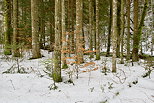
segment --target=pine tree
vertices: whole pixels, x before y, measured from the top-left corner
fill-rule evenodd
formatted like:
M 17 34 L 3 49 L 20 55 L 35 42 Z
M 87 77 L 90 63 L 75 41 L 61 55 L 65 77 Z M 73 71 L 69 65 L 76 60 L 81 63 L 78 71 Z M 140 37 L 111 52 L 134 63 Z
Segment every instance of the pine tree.
M 19 37 L 18 24 L 18 0 L 13 0 L 13 56 L 16 57 L 20 57 L 19 46 Z
M 116 72 L 116 52 L 117 38 L 117 0 L 113 0 L 113 15 L 112 28 L 112 42 L 113 50 L 112 63 L 112 72 Z
M 120 45 L 121 37 L 120 39 L 121 34 L 120 36 L 121 32 L 120 34 L 121 29 L 120 25 L 121 27 L 121 0 L 117 0 L 117 44 L 116 51 L 116 55 L 119 59 L 120 55 Z
M 11 55 L 12 54 L 11 51 L 11 33 L 12 35 L 11 31 L 12 27 L 11 26 L 11 0 L 4 0 L 4 9 L 5 7 L 4 16 L 4 31 L 5 35 L 4 33 L 5 37 L 4 39 L 5 39 L 4 54 L 7 55 Z
M 83 41 L 82 37 L 83 39 L 82 34 L 82 0 L 76 0 L 76 32 L 75 30 L 76 36 L 76 48 L 77 62 L 79 64 L 84 62 L 83 59 L 83 46 L 82 39 Z
M 129 60 L 130 58 L 130 7 L 131 3 L 130 0 L 127 0 L 127 58 L 125 59 Z
M 93 21 L 92 11 L 93 7 L 92 6 L 92 0 L 89 0 L 89 37 L 90 41 L 89 39 L 90 44 L 89 42 L 90 50 L 91 51 L 93 51 L 93 39 L 92 26 L 92 19 Z M 93 53 L 91 52 L 90 54 L 90 58 L 93 58 Z
M 31 12 L 32 26 L 32 58 L 36 59 L 34 58 L 40 58 L 41 56 L 39 42 L 39 33 L 40 35 L 39 28 L 39 10 L 38 12 L 39 8 L 37 7 L 39 7 L 38 3 L 39 5 L 39 1 L 37 0 L 31 0 Z
M 124 27 L 125 23 L 124 20 L 125 22 L 124 11 L 124 5 L 125 3 L 124 2 L 126 1 L 122 0 L 121 1 L 121 29 L 120 33 L 121 37 L 121 53 L 120 51 L 121 64 L 125 63 L 124 62 L 123 57 L 123 49 L 124 41 L 123 43 L 124 38 L 124 34 L 125 28 Z
M 112 22 L 112 9 L 113 11 L 112 6 L 112 2 L 113 0 L 108 1 L 110 2 L 110 11 L 109 15 L 110 13 L 109 17 L 110 15 L 109 22 L 108 33 L 108 37 L 107 50 L 106 56 L 109 56 L 110 54 L 111 40 L 111 36 L 112 30 L 111 32 Z
M 96 0 L 96 60 L 100 60 L 100 37 L 99 32 L 100 34 L 99 27 L 99 0 Z
M 55 38 L 54 53 L 54 61 L 53 59 L 54 64 L 53 73 L 52 71 L 53 80 L 56 82 L 60 82 L 62 81 L 61 74 L 61 11 L 60 13 L 61 9 L 61 2 L 60 0 L 56 0 L 55 3 Z
M 66 63 L 66 55 L 67 51 L 66 53 L 67 47 L 66 36 L 66 32 L 65 19 L 65 15 L 66 17 L 65 12 L 65 0 L 62 0 L 61 4 L 62 10 L 62 19 L 61 17 L 62 21 L 62 67 L 63 69 L 68 68 L 67 64 Z

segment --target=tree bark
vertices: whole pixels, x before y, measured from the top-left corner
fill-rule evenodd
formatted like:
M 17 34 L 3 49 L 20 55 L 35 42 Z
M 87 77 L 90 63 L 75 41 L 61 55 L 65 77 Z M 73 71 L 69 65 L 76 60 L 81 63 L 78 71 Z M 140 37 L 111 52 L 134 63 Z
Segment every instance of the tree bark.
M 107 51 L 106 56 L 109 56 L 110 54 L 111 40 L 111 34 L 112 30 L 111 32 L 112 28 L 111 30 L 112 24 L 112 0 L 110 0 L 110 16 L 109 21 L 108 34 L 108 38 Z
M 55 26 L 55 22 L 54 18 L 55 14 L 54 16 L 55 12 L 55 5 L 54 7 L 55 3 L 55 0 L 49 0 L 50 6 L 50 18 L 49 16 L 50 20 L 50 51 L 53 51 L 54 49 L 54 44 L 55 38 L 54 40 L 55 36 L 55 28 L 54 30 Z
M 40 58 L 41 56 L 39 42 L 39 33 L 40 35 L 39 28 L 39 17 L 38 8 L 39 10 L 38 5 L 38 0 L 31 0 L 31 11 L 32 25 L 32 58 L 37 59 L 35 58 Z
M 16 57 L 20 57 L 21 56 L 19 50 L 20 46 L 19 48 L 19 37 L 18 24 L 18 0 L 13 0 L 13 56 Z
M 92 7 L 93 9 L 92 4 L 92 0 L 89 0 L 89 34 L 90 44 L 89 42 L 90 51 L 94 51 L 93 50 L 93 39 L 92 26 L 92 17 L 93 19 L 92 12 Z M 90 58 L 93 58 L 94 57 L 92 52 L 90 54 Z
M 117 0 L 113 0 L 113 17 L 112 26 L 113 24 L 112 29 L 112 44 L 113 50 L 112 63 L 112 72 L 116 72 L 116 50 L 117 42 L 116 44 L 117 40 Z
M 11 23 L 11 1 L 9 0 L 4 0 L 4 5 L 5 9 L 4 14 L 4 42 L 5 40 L 4 53 L 6 55 L 11 55 L 12 54 L 11 51 L 11 28 L 12 30 Z
M 141 18 L 139 26 L 138 25 L 138 16 L 137 15 L 138 11 L 138 7 L 137 9 L 138 5 L 138 0 L 135 0 L 134 3 L 134 7 L 135 5 L 134 10 L 134 29 L 133 44 L 132 59 L 134 62 L 138 61 L 139 59 L 138 53 L 139 49 L 139 45 L 141 37 L 142 31 L 142 29 L 144 25 L 144 21 L 146 14 L 146 13 L 148 6 L 148 0 L 145 0 L 144 6 Z
M 129 60 L 130 58 L 130 7 L 131 3 L 130 5 L 130 0 L 127 0 L 127 55 L 126 59 Z
M 123 46 L 124 44 L 123 45 L 124 41 L 123 43 L 124 35 L 124 30 L 125 32 L 124 25 L 124 20 L 125 22 L 124 15 L 124 0 L 121 0 L 121 29 L 120 33 L 121 37 L 121 53 L 120 51 L 121 64 L 124 64 L 123 55 Z
M 117 0 L 117 42 L 116 55 L 118 57 L 120 57 L 120 40 L 121 42 L 120 38 L 121 40 L 120 36 L 122 35 L 120 35 L 121 27 L 120 28 L 121 24 L 121 14 L 120 16 L 121 12 L 121 8 L 120 6 L 121 4 L 121 0 Z
M 99 0 L 96 0 L 96 60 L 100 60 L 100 41 L 99 28 Z
M 67 48 L 66 35 L 66 28 L 65 21 L 66 23 L 65 18 L 65 0 L 62 0 L 61 4 L 62 10 L 62 19 L 61 17 L 62 21 L 62 68 L 64 69 L 68 68 L 66 61 L 66 55 L 67 51 L 66 53 Z
M 79 64 L 84 62 L 83 59 L 83 46 L 82 42 L 83 38 L 82 40 L 83 36 L 82 38 L 82 0 L 76 0 L 76 33 L 75 31 L 76 35 L 76 48 L 77 62 Z
M 59 0 L 55 0 L 55 40 L 54 55 L 54 66 L 52 76 L 53 76 L 53 80 L 56 82 L 60 82 L 62 81 L 61 74 L 61 1 Z

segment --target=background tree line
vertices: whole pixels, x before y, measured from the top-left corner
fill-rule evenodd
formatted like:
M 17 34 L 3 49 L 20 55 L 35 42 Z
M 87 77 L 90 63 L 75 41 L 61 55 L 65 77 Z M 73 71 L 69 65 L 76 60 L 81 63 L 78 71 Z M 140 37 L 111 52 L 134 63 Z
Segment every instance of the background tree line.
M 42 49 L 54 52 L 54 60 L 53 79 L 57 82 L 62 81 L 61 76 L 61 68 L 68 68 L 66 57 L 70 57 L 73 53 L 75 56 L 76 64 L 84 63 L 84 55 L 88 54 L 90 58 L 94 58 L 99 61 L 101 55 L 112 56 L 112 71 L 116 73 L 116 58 L 120 58 L 120 63 L 124 63 L 125 58 L 134 62 L 139 60 L 140 55 L 143 55 L 143 48 L 148 48 L 149 45 L 151 52 L 152 56 L 153 50 L 154 40 L 153 29 L 154 25 L 153 20 L 154 20 L 153 11 L 154 6 L 152 0 L 91 0 L 0 0 L 1 9 L 0 13 L 1 17 L 0 24 L 1 28 L 0 39 L 0 43 L 4 45 L 4 55 L 11 55 L 15 57 L 19 57 L 23 56 L 23 50 L 32 50 L 32 59 L 36 59 L 42 57 L 41 50 Z M 150 38 L 150 44 L 148 42 Z M 146 45 L 142 45 L 146 43 Z

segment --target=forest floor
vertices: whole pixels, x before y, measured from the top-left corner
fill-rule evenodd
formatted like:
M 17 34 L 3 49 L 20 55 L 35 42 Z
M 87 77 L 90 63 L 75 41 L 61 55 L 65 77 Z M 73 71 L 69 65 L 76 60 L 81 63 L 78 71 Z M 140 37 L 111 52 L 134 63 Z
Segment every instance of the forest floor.
M 9 56 L 0 55 L 0 103 L 154 103 L 154 71 L 151 72 L 151 78 L 147 77 L 143 78 L 143 76 L 148 72 L 145 69 L 144 60 L 141 60 L 137 63 L 131 64 L 133 63 L 126 62 L 123 64 L 117 64 L 117 73 L 111 73 L 111 57 L 101 57 L 101 60 L 97 61 L 93 60 L 89 60 L 87 56 L 85 56 L 85 63 L 78 66 L 79 68 L 77 69 L 75 65 L 71 65 L 69 69 L 63 69 L 62 74 L 63 82 L 59 83 L 56 83 L 57 89 L 53 90 L 48 87 L 52 87 L 53 81 L 44 71 L 48 72 L 45 68 L 51 67 L 50 60 L 52 54 L 45 51 L 41 51 L 44 56 L 43 58 L 37 59 L 29 60 L 30 54 L 26 53 L 24 57 L 19 59 L 15 59 Z M 2 73 L 9 69 L 13 71 L 10 72 L 17 72 L 18 69 L 24 70 L 28 73 L 19 74 L 21 73 Z M 71 77 L 73 83 L 70 83 L 69 76 Z M 78 73 L 78 79 L 76 77 Z M 119 59 L 116 60 L 119 62 Z M 106 69 L 102 69 L 105 67 Z M 76 70 L 78 70 L 77 74 Z M 105 71 L 106 70 L 106 74 Z

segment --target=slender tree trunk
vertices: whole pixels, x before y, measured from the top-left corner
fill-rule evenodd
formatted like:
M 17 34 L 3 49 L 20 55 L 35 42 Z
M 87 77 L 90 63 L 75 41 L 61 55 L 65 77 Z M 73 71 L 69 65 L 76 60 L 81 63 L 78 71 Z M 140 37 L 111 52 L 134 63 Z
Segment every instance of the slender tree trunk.
M 54 30 L 55 26 L 54 22 L 55 24 L 54 18 L 55 14 L 54 16 L 55 9 L 54 4 L 55 6 L 55 0 L 49 0 L 50 6 L 50 51 L 53 51 L 54 47 L 54 43 L 55 39 L 54 41 L 55 35 L 55 31 Z
M 120 34 L 121 32 L 120 36 L 121 34 L 121 51 L 120 55 L 121 59 L 121 64 L 124 64 L 123 55 L 123 47 L 124 43 L 123 45 L 124 32 L 125 31 L 124 27 L 124 23 L 125 19 L 124 18 L 124 0 L 121 0 L 121 29 Z
M 13 56 L 16 57 L 20 57 L 19 46 L 19 37 L 18 24 L 18 0 L 13 0 Z
M 110 0 L 110 17 L 109 21 L 108 34 L 108 38 L 107 51 L 106 56 L 109 56 L 110 55 L 110 51 L 111 41 L 111 34 L 112 30 L 111 32 L 112 28 L 111 30 L 112 24 L 112 0 Z
M 113 0 L 113 17 L 112 26 L 113 24 L 112 29 L 113 29 L 112 32 L 112 44 L 113 50 L 112 63 L 112 72 L 116 72 L 116 50 L 117 42 L 116 44 L 117 40 L 117 0 Z
M 55 40 L 54 55 L 54 63 L 53 74 L 52 74 L 53 76 L 53 80 L 56 82 L 60 82 L 62 81 L 61 74 L 61 2 L 60 0 L 56 0 L 55 3 Z
M 139 60 L 138 54 L 139 48 L 140 38 L 141 40 L 142 29 L 144 25 L 144 21 L 146 14 L 146 13 L 148 6 L 148 0 L 145 0 L 143 11 L 141 18 L 141 20 L 139 26 L 137 26 L 135 25 L 139 23 L 135 23 L 138 21 L 136 21 L 137 17 L 135 15 L 138 15 L 136 14 L 138 10 L 139 9 L 135 7 L 134 8 L 134 14 L 135 12 L 134 16 L 134 28 L 135 32 L 134 30 L 133 44 L 132 58 L 134 62 Z M 134 0 L 134 6 L 137 6 L 138 7 L 138 1 L 136 0 L 136 3 Z
M 67 48 L 66 35 L 66 30 L 65 21 L 66 23 L 65 18 L 65 0 L 62 0 L 61 4 L 62 10 L 62 67 L 63 69 L 68 68 L 67 64 L 66 63 L 66 55 L 67 51 L 66 53 Z
M 4 36 L 5 34 L 4 39 L 5 40 L 4 53 L 6 55 L 11 55 L 12 54 L 11 51 L 11 46 L 10 48 L 11 44 L 11 33 L 12 35 L 11 31 L 12 27 L 11 26 L 11 1 L 9 0 L 4 0 L 4 5 L 5 9 L 4 14 L 4 34 L 5 32 Z
M 152 32 L 153 33 L 152 29 L 154 28 L 154 17 L 153 4 L 152 6 L 153 2 L 152 0 L 151 1 L 150 5 L 151 4 L 152 17 L 153 18 L 152 23 L 153 25 L 151 27 L 151 34 Z M 154 51 L 154 36 L 152 33 L 152 38 L 151 41 L 152 39 L 151 46 L 151 55 L 154 55 L 153 53 Z
M 76 0 L 76 47 L 77 61 L 78 64 L 85 62 L 83 60 L 83 46 L 82 42 L 83 38 L 82 40 L 83 36 L 82 38 L 82 0 Z
M 71 36 L 70 34 L 71 42 L 70 40 L 71 44 L 70 42 L 71 46 L 71 51 L 73 54 L 74 50 L 74 44 L 75 46 L 74 41 L 74 27 L 75 21 L 74 23 L 75 19 L 74 21 L 75 18 L 74 13 L 75 13 L 75 9 L 74 5 L 75 1 L 73 0 L 69 1 L 72 3 L 70 3 L 71 7 L 71 12 L 70 10 L 71 14 Z
M 95 5 L 95 0 L 92 0 L 92 26 L 93 40 L 93 47 L 95 51 L 96 49 L 96 14 L 95 16 L 96 12 L 96 5 L 95 7 L 96 3 Z
M 40 13 L 39 12 L 40 18 L 40 20 L 39 18 L 40 22 L 40 37 L 39 35 L 40 39 L 39 38 L 40 41 L 40 47 L 41 49 L 45 49 L 45 13 L 46 15 L 45 11 L 44 2 L 43 0 L 40 0 L 40 9 L 39 7 Z
M 92 7 L 93 9 L 92 4 L 92 0 L 89 0 L 89 33 L 90 37 L 89 35 L 90 39 L 89 37 L 90 41 L 90 51 L 94 51 L 93 50 L 93 39 L 92 26 L 92 17 L 93 19 L 92 12 Z M 92 52 L 90 54 L 90 58 L 93 58 L 94 57 Z
M 133 45 L 132 58 L 133 61 L 138 61 L 139 57 L 138 59 L 138 44 L 137 46 L 138 43 L 137 42 L 138 38 L 137 40 L 138 36 L 138 11 L 139 13 L 138 6 L 138 0 L 134 0 L 134 28 L 133 41 Z
M 127 55 L 126 59 L 129 60 L 130 58 L 130 4 L 131 6 L 130 0 L 127 0 Z
M 118 57 L 120 57 L 120 40 L 121 42 L 120 38 L 121 40 L 120 36 L 122 35 L 120 35 L 121 27 L 120 28 L 121 24 L 121 14 L 120 16 L 121 12 L 121 8 L 120 6 L 121 4 L 121 0 L 117 0 L 117 42 L 116 55 Z
M 40 35 L 39 28 L 39 20 L 38 5 L 38 0 L 31 0 L 31 10 L 32 24 L 32 58 L 36 59 L 34 58 L 40 58 L 41 56 L 39 42 L 39 33 Z
M 96 0 L 96 60 L 100 60 L 100 41 L 99 28 L 99 0 Z

